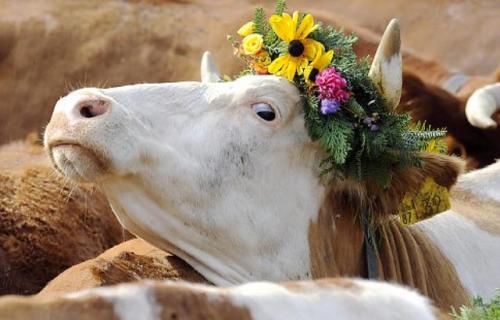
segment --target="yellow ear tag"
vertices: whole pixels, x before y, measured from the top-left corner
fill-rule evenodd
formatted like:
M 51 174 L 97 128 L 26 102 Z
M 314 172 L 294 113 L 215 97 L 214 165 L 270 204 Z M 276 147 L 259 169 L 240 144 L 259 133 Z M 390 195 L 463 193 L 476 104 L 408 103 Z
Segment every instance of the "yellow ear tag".
M 432 178 L 428 177 L 422 184 L 420 188 L 417 192 L 407 193 L 400 204 L 399 213 L 401 223 L 405 225 L 410 225 L 433 216 L 450 208 L 449 194 L 447 188 L 436 183 Z

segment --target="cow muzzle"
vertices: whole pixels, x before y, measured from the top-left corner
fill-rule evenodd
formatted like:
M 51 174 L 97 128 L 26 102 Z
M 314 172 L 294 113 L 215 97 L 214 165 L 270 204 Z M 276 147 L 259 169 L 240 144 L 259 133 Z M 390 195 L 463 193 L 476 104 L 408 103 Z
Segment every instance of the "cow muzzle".
M 76 181 L 95 181 L 107 172 L 107 163 L 94 138 L 90 139 L 98 127 L 106 124 L 106 118 L 111 117 L 112 101 L 97 91 L 84 89 L 72 93 L 58 101 L 44 135 L 44 145 L 56 169 L 64 175 Z

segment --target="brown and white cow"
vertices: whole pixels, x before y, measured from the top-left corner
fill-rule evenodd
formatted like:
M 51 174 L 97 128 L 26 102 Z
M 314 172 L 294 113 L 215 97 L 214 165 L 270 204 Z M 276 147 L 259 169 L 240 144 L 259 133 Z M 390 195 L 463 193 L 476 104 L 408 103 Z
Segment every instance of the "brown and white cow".
M 255 282 L 228 288 L 218 288 L 211 286 L 181 282 L 166 281 L 162 282 L 145 281 L 133 284 L 123 284 L 111 287 L 95 288 L 68 294 L 28 297 L 9 297 L 0 298 L 0 320 L 48 319 L 53 320 L 106 320 L 110 319 L 125 320 L 170 320 L 174 319 L 193 320 L 197 319 L 218 320 L 278 320 L 282 319 L 295 320 L 313 319 L 318 320 L 336 319 L 351 320 L 367 319 L 382 320 L 442 320 L 451 318 L 433 307 L 429 300 L 406 288 L 376 281 L 340 279 L 323 279 L 316 281 L 289 282 L 281 284 L 266 282 Z
M 434 127 L 446 127 L 448 131 L 447 139 L 449 152 L 460 156 L 465 159 L 470 169 L 483 167 L 493 163 L 500 158 L 500 129 L 498 125 L 500 121 L 500 82 L 491 83 L 494 79 L 489 80 L 490 84 L 479 87 L 472 91 L 468 89 L 460 96 L 444 89 L 439 85 L 431 84 L 412 73 L 406 72 L 403 77 L 404 81 L 400 110 L 410 113 L 416 120 L 424 120 Z
M 462 167 L 460 161 L 449 157 L 423 153 L 424 167 L 394 172 L 390 189 L 382 190 L 370 182 L 363 183 L 347 180 L 336 180 L 327 185 L 319 178 L 319 164 L 326 154 L 309 137 L 305 128 L 300 95 L 296 87 L 285 79 L 272 76 L 246 76 L 230 82 L 189 82 L 134 85 L 107 89 L 87 88 L 78 90 L 59 100 L 45 134 L 45 144 L 57 169 L 74 180 L 94 181 L 102 187 L 117 217 L 126 228 L 139 237 L 182 258 L 215 285 L 239 284 L 259 280 L 283 281 L 339 276 L 366 276 L 366 264 L 363 254 L 363 232 L 355 213 L 368 207 L 376 214 L 380 240 L 378 265 L 381 279 L 391 280 L 417 288 L 445 308 L 467 303 L 470 295 L 477 294 L 490 298 L 500 283 L 500 245 L 498 211 L 488 215 L 478 209 L 473 216 L 452 210 L 408 228 L 401 226 L 393 217 L 405 192 L 416 189 L 429 175 L 442 185 L 451 186 Z M 374 60 L 381 73 L 371 74 L 386 97 L 396 97 L 401 89 L 401 68 L 399 46 L 399 29 L 393 24 Z M 216 69 L 206 54 L 202 66 L 202 79 L 219 79 Z M 275 120 L 267 121 L 259 116 L 261 110 L 275 113 Z

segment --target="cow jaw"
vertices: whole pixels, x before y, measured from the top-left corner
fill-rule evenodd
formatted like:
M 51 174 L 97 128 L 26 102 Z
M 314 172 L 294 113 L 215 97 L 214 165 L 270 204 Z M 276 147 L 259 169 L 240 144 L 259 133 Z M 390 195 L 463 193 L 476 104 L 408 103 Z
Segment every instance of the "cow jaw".
M 259 279 L 277 280 L 310 278 L 308 235 L 309 221 L 315 219 L 325 192 L 319 180 L 318 164 L 324 156 L 317 146 L 311 142 L 305 129 L 298 90 L 286 80 L 272 76 L 248 76 L 233 82 L 219 83 L 182 83 L 132 86 L 99 90 L 98 94 L 111 103 L 110 111 L 94 121 L 77 121 L 59 134 L 58 138 L 69 136 L 78 144 L 107 159 L 107 172 L 97 180 L 108 197 L 118 218 L 124 226 L 141 238 L 184 259 L 215 284 L 230 284 Z M 274 107 L 277 115 L 275 120 L 268 123 L 256 115 L 251 105 L 264 102 Z M 48 146 L 54 140 L 54 131 L 48 131 L 46 139 Z M 89 89 L 83 89 L 71 95 L 82 95 Z M 78 166 L 78 160 L 71 163 Z

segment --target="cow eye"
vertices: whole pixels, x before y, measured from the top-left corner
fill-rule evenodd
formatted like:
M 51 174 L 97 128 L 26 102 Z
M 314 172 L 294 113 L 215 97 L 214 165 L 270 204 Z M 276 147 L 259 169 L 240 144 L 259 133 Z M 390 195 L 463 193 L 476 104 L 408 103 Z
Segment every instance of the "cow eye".
M 274 110 L 269 104 L 265 103 L 257 103 L 252 105 L 252 110 L 261 118 L 267 121 L 272 121 L 276 118 L 276 114 Z

